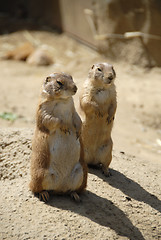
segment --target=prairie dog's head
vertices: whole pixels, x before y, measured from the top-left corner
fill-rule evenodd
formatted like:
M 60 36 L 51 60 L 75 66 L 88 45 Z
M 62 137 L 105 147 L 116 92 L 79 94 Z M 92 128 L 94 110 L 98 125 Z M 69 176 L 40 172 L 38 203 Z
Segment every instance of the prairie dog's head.
M 45 79 L 43 84 L 42 95 L 47 98 L 50 99 L 66 99 L 70 97 L 76 93 L 77 92 L 77 88 L 73 80 L 72 76 L 62 72 L 63 73 L 55 73 L 51 74 Z
M 108 87 L 112 83 L 113 83 L 116 76 L 115 70 L 114 70 L 113 66 L 107 63 L 96 63 L 98 64 L 94 64 L 91 68 L 89 72 L 89 73 L 88 77 L 92 80 L 94 84 L 99 85 L 103 84 L 103 85 Z

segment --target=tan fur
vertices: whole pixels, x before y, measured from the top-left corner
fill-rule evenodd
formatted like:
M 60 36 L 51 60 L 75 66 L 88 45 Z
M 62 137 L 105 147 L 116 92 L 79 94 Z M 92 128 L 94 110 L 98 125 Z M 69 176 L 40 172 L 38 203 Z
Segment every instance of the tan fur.
M 114 69 L 110 64 L 104 63 L 99 63 L 93 65 L 90 70 L 87 78 L 84 84 L 84 88 L 83 93 L 80 99 L 80 104 L 81 108 L 84 113 L 85 117 L 82 127 L 82 139 L 84 147 L 84 158 L 86 163 L 94 165 L 102 164 L 102 169 L 105 175 L 109 175 L 108 167 L 112 159 L 112 147 L 113 145 L 111 137 L 111 133 L 115 114 L 117 105 L 116 96 L 116 91 L 114 81 L 116 75 Z
M 37 112 L 36 121 L 36 128 L 32 145 L 31 168 L 31 176 L 30 189 L 35 193 L 40 193 L 46 190 L 52 190 L 56 193 L 76 192 L 79 193 L 85 189 L 87 182 L 87 167 L 83 160 L 83 147 L 81 147 L 81 141 L 80 137 L 81 127 L 81 120 L 75 109 L 72 96 L 76 93 L 77 89 L 71 76 L 64 73 L 55 73 L 47 77 L 43 85 L 41 97 Z
M 33 53 L 34 49 L 34 48 L 31 43 L 27 42 L 17 47 L 13 50 L 7 52 L 5 56 L 2 57 L 5 59 L 9 59 L 20 60 L 25 61 L 28 57 L 29 56 Z

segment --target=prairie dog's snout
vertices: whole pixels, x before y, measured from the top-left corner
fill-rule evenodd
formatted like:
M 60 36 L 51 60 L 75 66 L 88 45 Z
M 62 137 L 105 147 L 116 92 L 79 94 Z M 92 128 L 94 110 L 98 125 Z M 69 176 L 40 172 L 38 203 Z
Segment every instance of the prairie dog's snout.
M 115 77 L 114 73 L 113 72 L 109 72 L 111 73 L 108 73 L 107 77 L 105 79 L 107 84 L 110 84 Z
M 105 63 L 104 64 L 105 68 L 104 66 L 104 76 L 108 84 L 110 84 L 111 83 L 114 78 L 115 80 L 116 75 L 115 71 L 112 65 Z

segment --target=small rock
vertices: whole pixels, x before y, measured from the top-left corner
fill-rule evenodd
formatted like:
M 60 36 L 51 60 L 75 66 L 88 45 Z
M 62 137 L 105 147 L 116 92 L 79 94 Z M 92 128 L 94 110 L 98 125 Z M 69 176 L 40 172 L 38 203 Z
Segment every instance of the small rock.
M 130 197 L 126 197 L 126 200 L 131 201 L 131 198 Z
M 49 55 L 44 49 L 39 48 L 37 49 L 28 57 L 27 62 L 28 63 L 34 65 L 42 66 L 46 66 L 52 64 L 53 64 L 53 60 L 52 59 Z
M 120 151 L 121 154 L 125 154 L 125 152 L 124 151 Z

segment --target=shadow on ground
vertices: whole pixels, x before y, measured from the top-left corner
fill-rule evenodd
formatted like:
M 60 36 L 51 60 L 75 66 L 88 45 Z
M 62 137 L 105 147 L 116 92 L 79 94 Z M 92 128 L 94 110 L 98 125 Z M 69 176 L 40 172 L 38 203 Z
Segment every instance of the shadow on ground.
M 90 173 L 94 174 L 113 187 L 118 189 L 123 192 L 123 193 L 129 197 L 141 202 L 143 202 L 147 204 L 158 211 L 159 212 L 161 212 L 161 202 L 155 195 L 151 194 L 147 191 L 141 186 L 133 180 L 125 176 L 125 175 L 118 171 L 111 169 L 110 170 L 112 176 L 108 177 L 105 177 L 99 169 L 93 169 L 91 168 L 89 169 Z
M 82 202 L 78 204 L 77 203 L 73 203 L 69 197 L 67 196 L 53 196 L 51 200 L 49 201 L 48 205 L 59 208 L 59 209 L 68 210 L 74 212 L 91 220 L 100 225 L 111 229 L 115 231 L 118 235 L 127 237 L 127 238 L 132 240 L 136 239 L 140 240 L 144 239 L 141 233 L 138 229 L 139 228 L 135 227 L 122 210 L 121 210 L 111 201 L 101 197 L 89 191 L 87 191 L 81 196 Z

